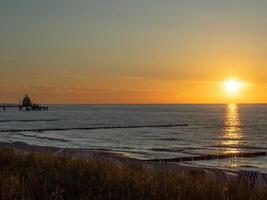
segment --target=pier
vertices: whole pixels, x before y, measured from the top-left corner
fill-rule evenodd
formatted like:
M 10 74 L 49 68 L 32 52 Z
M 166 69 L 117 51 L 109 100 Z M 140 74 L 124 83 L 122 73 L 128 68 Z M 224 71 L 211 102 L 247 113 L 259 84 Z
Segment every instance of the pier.
M 48 107 L 46 106 L 38 106 L 40 105 L 33 107 L 25 107 L 19 104 L 0 104 L 0 108 L 4 111 L 5 111 L 9 108 L 18 108 L 19 111 L 48 111 Z
M 31 102 L 31 100 L 28 95 L 25 95 L 25 96 L 22 101 L 23 102 L 19 104 L 15 104 L 9 103 L 11 104 L 0 104 L 0 108 L 4 111 L 6 111 L 8 107 L 9 108 L 18 108 L 19 111 L 48 111 L 48 106 L 41 106 L 37 104 Z

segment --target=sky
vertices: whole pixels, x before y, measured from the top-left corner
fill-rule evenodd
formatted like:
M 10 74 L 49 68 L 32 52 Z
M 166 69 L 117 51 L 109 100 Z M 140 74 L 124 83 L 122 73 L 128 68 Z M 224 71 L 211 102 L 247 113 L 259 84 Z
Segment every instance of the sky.
M 22 0 L 0 0 L 0 103 L 17 103 L 27 92 L 36 103 L 104 104 L 108 103 L 112 104 L 183 103 L 267 103 L 267 36 L 267 1 L 263 0 L 124 0 Z M 223 82 L 231 79 L 240 80 L 245 86 L 233 94 L 225 90 Z

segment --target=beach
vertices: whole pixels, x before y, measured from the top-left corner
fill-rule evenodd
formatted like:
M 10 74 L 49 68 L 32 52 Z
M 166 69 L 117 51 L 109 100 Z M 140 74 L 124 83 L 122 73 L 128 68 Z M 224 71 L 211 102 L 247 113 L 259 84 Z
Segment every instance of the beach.
M 72 148 L 65 148 L 65 149 L 46 146 L 39 146 L 29 145 L 25 143 L 17 142 L 15 143 L 0 143 L 0 149 L 12 149 L 18 152 L 23 154 L 40 153 L 48 153 L 54 156 L 59 157 L 67 157 L 77 159 L 90 159 L 92 158 L 97 160 L 110 161 L 115 165 L 121 166 L 122 165 L 132 166 L 139 167 L 143 167 L 154 170 L 168 170 L 180 172 L 189 171 L 201 173 L 207 176 L 212 176 L 212 179 L 220 181 L 232 181 L 236 181 L 238 177 L 238 171 L 236 170 L 223 169 L 211 167 L 201 167 L 182 163 L 176 162 L 172 159 L 171 161 L 149 160 L 143 160 L 131 158 L 124 155 L 123 154 L 105 150 L 86 149 Z M 267 174 L 263 173 L 258 173 L 263 176 L 264 179 L 262 185 L 267 191 Z M 223 173 L 228 173 L 230 177 L 225 177 L 225 179 L 220 179 L 219 175 Z
M 180 164 L 170 163 L 165 163 L 147 162 L 126 157 L 120 154 L 116 153 L 98 150 L 80 149 L 62 149 L 50 147 L 44 147 L 28 145 L 23 143 L 15 143 L 13 144 L 1 143 L 0 148 L 0 193 L 1 199 L 11 199 L 23 197 L 27 199 L 138 199 L 214 199 L 219 200 L 230 199 L 253 199 L 262 200 L 266 199 L 267 191 L 267 185 L 264 185 L 267 178 L 267 174 L 257 174 L 261 179 L 257 178 L 253 184 L 250 179 L 242 178 L 239 173 L 227 170 L 223 170 L 212 168 L 203 168 Z

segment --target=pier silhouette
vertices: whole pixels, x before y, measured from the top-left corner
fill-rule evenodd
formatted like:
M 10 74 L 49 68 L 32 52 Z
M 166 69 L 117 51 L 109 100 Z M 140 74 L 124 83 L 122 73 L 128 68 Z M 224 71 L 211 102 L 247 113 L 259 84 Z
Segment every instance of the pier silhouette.
M 33 103 L 32 102 L 29 96 L 26 94 L 24 98 L 22 99 L 22 103 L 16 104 L 9 103 L 7 104 L 0 104 L 0 108 L 2 108 L 4 112 L 8 108 L 18 108 L 20 112 L 21 111 L 48 111 L 48 106 L 40 106 L 39 104 Z

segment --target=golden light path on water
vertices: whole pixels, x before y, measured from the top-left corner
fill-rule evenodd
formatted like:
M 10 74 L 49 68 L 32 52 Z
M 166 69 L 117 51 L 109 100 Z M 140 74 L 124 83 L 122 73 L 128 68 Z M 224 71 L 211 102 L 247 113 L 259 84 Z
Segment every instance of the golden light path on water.
M 225 147 L 224 153 L 236 153 L 240 152 L 240 145 L 244 142 L 242 141 L 243 135 L 243 131 L 240 127 L 240 125 L 241 125 L 239 116 L 238 107 L 236 104 L 228 104 L 227 107 L 225 115 L 225 122 L 224 129 L 221 136 L 220 145 Z

